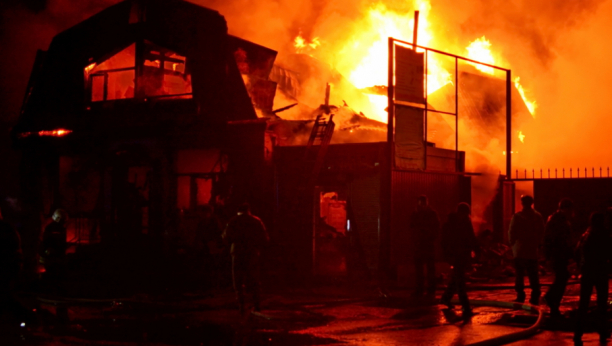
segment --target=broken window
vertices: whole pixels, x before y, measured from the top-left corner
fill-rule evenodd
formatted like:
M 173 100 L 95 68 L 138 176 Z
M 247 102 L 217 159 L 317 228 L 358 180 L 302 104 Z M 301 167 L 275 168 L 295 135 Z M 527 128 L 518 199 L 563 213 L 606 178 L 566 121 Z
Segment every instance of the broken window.
M 145 42 L 144 63 L 142 75 L 139 81 L 139 95 L 146 97 L 188 98 L 192 98 L 192 94 L 191 75 L 188 70 L 187 61 L 186 57 L 182 56 L 167 49 L 162 48 L 149 42 Z
M 136 55 L 137 45 L 134 43 L 100 62 L 94 62 L 84 68 L 85 82 L 89 92 L 90 100 L 94 102 L 120 99 L 157 97 L 172 98 L 192 98 L 191 76 L 186 57 L 146 41 L 138 49 L 142 49 L 142 61 L 140 57 L 137 64 Z
M 84 69 L 85 79 L 86 85 L 89 86 L 91 99 L 92 102 L 130 98 L 134 98 L 135 80 L 135 43 L 99 63 L 92 63 Z

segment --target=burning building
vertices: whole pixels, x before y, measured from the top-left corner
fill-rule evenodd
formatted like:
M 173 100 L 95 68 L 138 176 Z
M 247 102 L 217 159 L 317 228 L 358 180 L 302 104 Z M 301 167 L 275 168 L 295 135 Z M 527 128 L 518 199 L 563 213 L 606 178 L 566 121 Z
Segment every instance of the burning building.
M 261 58 L 250 65 L 251 71 L 271 69 L 274 52 L 252 43 L 228 35 L 224 18 L 217 12 L 182 1 L 126 1 L 110 7 L 56 36 L 47 51 L 39 51 L 31 76 L 19 121 L 13 130 L 14 145 L 23 152 L 21 168 L 23 198 L 33 218 L 38 219 L 60 206 L 67 209 L 74 219 L 72 232 L 79 240 L 90 241 L 130 237 L 146 234 L 155 238 L 180 231 L 180 225 L 197 205 L 214 202 L 221 204 L 250 199 L 256 212 L 265 215 L 265 209 L 259 207 L 265 193 L 263 179 L 265 124 L 248 122 L 257 118 L 234 55 L 237 51 L 260 52 Z M 31 236 L 24 239 L 24 247 L 34 248 L 39 231 L 30 229 Z
M 491 118 L 504 108 L 505 96 L 489 92 L 478 92 L 484 83 L 498 83 L 474 71 L 460 76 L 463 83 L 450 97 L 441 84 L 424 116 L 429 127 L 411 140 L 421 143 L 426 166 L 415 168 L 396 166 L 390 153 L 394 139 L 389 141 L 387 120 L 358 110 L 387 89 L 371 85 L 366 94 L 324 63 L 304 54 L 292 54 L 276 62 L 278 52 L 228 34 L 225 19 L 217 12 L 181 0 L 127 1 L 114 5 L 56 36 L 46 52 L 38 52 L 18 124 L 13 129 L 14 144 L 23 154 L 21 169 L 23 198 L 33 220 L 62 206 L 74 217 L 71 234 L 79 242 L 111 241 L 130 242 L 146 237 L 162 245 L 175 237 L 187 244 L 195 239 L 196 208 L 204 204 L 216 205 L 220 218 L 227 218 L 236 205 L 249 200 L 253 210 L 270 227 L 273 240 L 273 255 L 284 259 L 275 263 L 288 272 L 330 275 L 368 275 L 373 269 L 386 271 L 405 260 L 407 218 L 419 195 L 428 194 L 432 207 L 445 216 L 460 202 L 471 202 L 472 178 L 466 171 L 466 153 L 456 145 L 440 145 L 459 132 L 458 125 L 430 112 L 448 106 L 449 98 L 465 100 L 464 105 L 454 104 L 476 126 L 499 129 L 499 121 Z M 34 250 L 41 224 L 24 237 L 24 245 Z

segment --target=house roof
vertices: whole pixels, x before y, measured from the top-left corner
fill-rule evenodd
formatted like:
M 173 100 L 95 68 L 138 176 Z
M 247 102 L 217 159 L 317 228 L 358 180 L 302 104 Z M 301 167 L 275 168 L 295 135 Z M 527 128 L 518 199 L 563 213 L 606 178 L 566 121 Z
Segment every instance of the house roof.
M 191 66 L 194 110 L 199 116 L 213 122 L 255 119 L 256 115 L 230 48 L 236 45 L 230 42 L 235 39 L 227 35 L 227 27 L 224 17 L 217 12 L 182 0 L 127 0 L 112 6 L 55 36 L 47 52 L 37 59 L 30 81 L 19 121 L 13 132 L 34 131 L 76 127 L 86 118 L 86 99 L 84 91 L 84 68 L 93 62 L 99 61 L 135 42 L 146 40 L 185 56 Z

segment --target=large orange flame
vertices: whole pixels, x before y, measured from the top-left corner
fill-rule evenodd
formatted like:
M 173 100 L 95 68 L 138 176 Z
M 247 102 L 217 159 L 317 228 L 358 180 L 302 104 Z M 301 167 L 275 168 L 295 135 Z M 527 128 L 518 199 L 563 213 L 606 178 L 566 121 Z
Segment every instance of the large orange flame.
M 535 118 L 535 112 L 537 108 L 537 104 L 535 100 L 531 101 L 528 100 L 526 96 L 526 92 L 525 90 L 519 82 L 520 81 L 520 77 L 516 77 L 514 81 L 515 86 L 521 96 L 527 107 L 531 115 Z
M 350 82 L 360 89 L 387 85 L 388 53 L 388 38 L 392 37 L 407 42 L 412 42 L 414 23 L 414 18 L 408 13 L 391 10 L 383 2 L 379 2 L 368 9 L 367 16 L 354 25 L 356 29 L 346 41 L 337 43 L 339 50 L 325 60 L 338 70 L 342 75 L 347 76 Z M 429 17 L 431 6 L 428 0 L 414 0 L 414 9 L 420 12 L 418 27 L 418 45 L 431 47 L 453 52 L 461 51 L 454 46 L 437 42 Z M 448 84 L 452 83 L 453 77 L 444 67 L 437 54 L 429 54 L 427 64 L 427 93 L 431 94 Z M 466 47 L 467 57 L 473 60 L 492 65 L 496 63 L 490 41 L 483 36 L 473 41 Z M 383 95 L 368 95 L 373 115 L 365 111 L 367 116 L 383 122 L 387 122 L 387 97 Z M 293 42 L 297 53 L 313 54 L 315 49 L 320 46 L 320 40 L 316 37 L 310 40 L 305 39 L 300 32 Z M 526 96 L 525 91 L 519 83 L 518 78 L 513 81 L 533 117 L 537 106 L 535 101 L 529 101 Z M 494 74 L 493 68 L 479 64 L 473 64 L 476 68 L 484 73 Z
M 466 49 L 468 58 L 473 60 L 492 65 L 496 64 L 494 59 L 490 48 L 492 44 L 483 36 L 468 44 L 470 45 Z M 477 69 L 485 73 L 490 74 L 494 74 L 494 69 L 490 67 L 479 64 L 473 64 Z
M 320 42 L 318 37 L 313 38 L 309 41 L 302 36 L 302 32 L 300 32 L 298 36 L 294 39 L 294 46 L 296 50 L 296 53 L 308 53 L 314 50 L 319 47 L 321 43 Z

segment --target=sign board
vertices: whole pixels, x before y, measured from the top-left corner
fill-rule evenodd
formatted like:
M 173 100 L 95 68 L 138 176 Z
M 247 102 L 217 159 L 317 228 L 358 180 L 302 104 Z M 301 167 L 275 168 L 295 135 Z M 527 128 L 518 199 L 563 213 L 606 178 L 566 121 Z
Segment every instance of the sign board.
M 395 161 L 396 167 L 403 169 L 418 170 L 425 170 L 425 158 L 426 152 L 424 136 L 424 110 L 412 107 L 402 106 L 396 106 L 395 111 Z
M 395 100 L 423 104 L 424 104 L 424 54 L 415 52 L 414 50 L 399 46 L 395 46 Z

